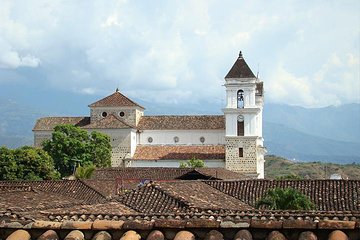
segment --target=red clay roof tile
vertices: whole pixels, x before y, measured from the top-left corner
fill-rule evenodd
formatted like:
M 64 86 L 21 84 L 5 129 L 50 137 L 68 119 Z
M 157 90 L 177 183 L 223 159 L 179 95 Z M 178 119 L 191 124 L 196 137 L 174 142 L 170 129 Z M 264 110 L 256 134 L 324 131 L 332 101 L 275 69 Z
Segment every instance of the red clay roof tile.
M 62 124 L 71 124 L 79 127 L 83 127 L 89 124 L 90 124 L 90 117 L 45 117 L 37 120 L 35 125 L 33 129 L 33 131 L 37 131 L 41 130 L 45 131 L 46 130 L 50 131 L 54 129 L 55 126 Z
M 203 160 L 216 159 L 225 159 L 225 146 L 221 145 L 197 145 L 187 146 L 181 145 L 177 146 L 167 145 L 155 145 L 151 146 L 145 145 L 137 145 L 135 153 L 132 160 L 188 160 L 194 158 Z
M 117 91 L 116 92 L 104 98 L 89 105 L 89 107 L 139 107 L 143 109 L 145 108 L 141 106 L 130 99 L 124 95 Z
M 167 116 L 165 115 L 161 116 L 142 116 L 137 127 L 141 130 L 201 130 L 221 130 L 225 129 L 225 119 L 223 115 L 196 115 L 190 116 L 192 115 L 182 116 Z

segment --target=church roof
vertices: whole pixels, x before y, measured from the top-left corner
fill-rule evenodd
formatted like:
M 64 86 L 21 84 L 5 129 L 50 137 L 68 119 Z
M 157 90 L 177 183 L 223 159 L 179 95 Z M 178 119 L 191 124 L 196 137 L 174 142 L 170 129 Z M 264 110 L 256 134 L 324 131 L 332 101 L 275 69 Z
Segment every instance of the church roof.
M 100 100 L 89 105 L 89 107 L 139 107 L 143 109 L 146 109 L 133 101 L 124 95 L 122 94 L 117 90 L 116 92 Z
M 190 116 L 192 115 L 182 116 L 170 116 L 165 115 L 161 116 L 142 116 L 138 124 L 137 128 L 143 130 L 198 130 L 196 129 L 203 130 L 208 130 L 225 129 L 225 119 L 223 115 L 196 115 Z
M 228 73 L 225 77 L 225 79 L 230 78 L 255 78 L 255 76 L 245 61 L 242 55 L 241 50 L 238 58 Z
M 37 120 L 35 125 L 33 129 L 33 131 L 42 130 L 53 130 L 55 126 L 62 124 L 71 124 L 79 127 L 83 127 L 89 124 L 90 124 L 90 117 L 45 117 Z
M 135 153 L 132 159 L 135 160 L 188 160 L 193 158 L 205 160 L 214 159 L 225 159 L 225 146 L 221 145 L 180 145 L 176 146 L 172 145 L 137 145 Z
M 90 123 L 89 125 L 83 126 L 83 128 L 90 129 L 118 129 L 131 128 L 135 128 L 135 127 L 129 124 L 112 114 L 111 114 L 106 117 L 94 122 Z

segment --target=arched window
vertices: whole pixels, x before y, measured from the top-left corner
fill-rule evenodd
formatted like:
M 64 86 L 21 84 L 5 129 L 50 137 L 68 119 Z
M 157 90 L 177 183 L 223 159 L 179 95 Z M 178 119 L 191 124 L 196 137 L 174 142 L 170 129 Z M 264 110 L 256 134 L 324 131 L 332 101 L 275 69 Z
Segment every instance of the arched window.
M 241 88 L 237 93 L 237 108 L 243 108 L 244 106 L 244 92 Z
M 238 116 L 237 127 L 237 135 L 240 136 L 244 136 L 244 117 L 241 115 Z

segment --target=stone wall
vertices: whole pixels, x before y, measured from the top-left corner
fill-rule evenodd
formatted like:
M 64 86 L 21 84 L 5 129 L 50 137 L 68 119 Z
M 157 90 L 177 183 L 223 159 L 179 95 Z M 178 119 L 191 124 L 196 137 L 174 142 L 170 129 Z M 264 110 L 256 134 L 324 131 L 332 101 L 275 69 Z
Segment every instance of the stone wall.
M 237 172 L 242 173 L 248 173 L 252 174 L 257 173 L 257 162 L 256 141 L 257 137 L 226 137 L 226 169 Z M 239 157 L 239 148 L 243 148 L 243 157 Z
M 34 131 L 34 146 L 37 147 L 41 147 L 41 145 L 43 141 L 51 139 L 52 135 L 52 131 Z
M 144 112 L 136 108 L 129 108 L 121 107 L 123 108 L 111 107 L 106 107 L 96 108 L 92 107 L 90 112 L 91 118 L 91 122 L 97 121 L 102 119 L 103 117 L 102 115 L 105 111 L 108 117 L 111 113 L 112 114 L 123 120 L 127 123 L 133 126 L 136 126 Z M 125 114 L 122 117 L 121 113 Z
M 105 129 L 103 130 L 96 130 L 98 131 L 107 134 L 110 138 L 112 149 L 111 167 L 116 167 L 121 166 L 122 163 L 124 158 L 130 158 L 131 156 L 131 129 Z M 136 142 L 136 139 L 132 140 Z

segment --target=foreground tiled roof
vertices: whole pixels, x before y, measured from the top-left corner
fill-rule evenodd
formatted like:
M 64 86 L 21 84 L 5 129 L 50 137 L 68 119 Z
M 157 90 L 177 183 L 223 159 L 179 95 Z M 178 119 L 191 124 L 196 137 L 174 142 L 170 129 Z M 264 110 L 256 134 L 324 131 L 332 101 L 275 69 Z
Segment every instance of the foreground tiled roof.
M 16 185 L 8 186 L 0 185 L 0 209 L 11 209 L 18 212 L 25 212 L 42 210 L 51 208 L 64 207 L 68 206 L 84 204 L 86 202 L 80 199 L 73 198 L 67 195 L 63 195 L 58 193 L 42 191 L 41 189 L 32 188 L 31 186 L 21 185 Z
M 255 78 L 255 76 L 245 61 L 243 57 L 241 51 L 238 58 L 228 73 L 225 77 L 226 78 Z
M 193 158 L 205 160 L 214 159 L 225 159 L 225 147 L 221 145 L 190 145 L 192 146 L 184 145 L 180 145 L 176 146 L 170 145 L 153 145 L 149 146 L 143 145 L 137 145 L 135 153 L 132 159 L 135 160 L 167 160 L 165 159 L 172 160 L 188 160 Z
M 293 188 L 298 190 L 309 197 L 315 204 L 318 210 L 325 211 L 360 211 L 360 180 L 251 180 L 245 181 L 208 181 L 207 184 L 250 205 L 254 206 L 257 200 L 259 199 L 269 190 L 277 187 L 282 188 Z
M 127 192 L 118 198 L 103 203 L 83 204 L 54 204 L 53 209 L 42 205 L 47 201 L 51 201 L 48 195 L 52 185 L 47 183 L 43 185 L 45 194 L 42 199 L 33 186 L 42 186 L 36 183 L 31 186 L 12 183 L 7 185 L 3 181 L 0 190 L 0 207 L 0 238 L 9 240 L 18 239 L 39 239 L 69 239 L 107 239 L 141 239 L 163 239 L 183 240 L 192 239 L 215 239 L 219 240 L 238 239 L 322 239 L 360 239 L 360 211 L 355 208 L 351 210 L 339 210 L 339 206 L 331 203 L 340 198 L 347 192 L 348 201 L 357 201 L 359 194 L 359 181 L 332 180 L 328 181 L 298 181 L 298 185 L 289 183 L 294 181 L 271 181 L 278 182 L 276 186 L 306 189 L 310 186 L 318 191 L 318 197 L 324 199 L 329 195 L 332 199 L 329 204 L 330 210 L 293 211 L 283 210 L 279 211 L 259 210 L 254 209 L 239 198 L 243 189 L 247 189 L 246 195 L 257 195 L 257 189 L 263 189 L 269 181 L 248 180 L 249 184 L 238 184 L 245 181 L 172 181 L 153 183 L 148 183 L 136 189 Z M 68 189 L 57 191 L 67 197 L 72 194 Z M 53 194 L 53 200 L 62 199 L 61 194 Z M 25 199 L 20 202 L 14 201 L 9 208 L 10 199 Z M 70 186 L 65 181 L 61 181 L 65 188 Z M 42 208 L 38 208 L 34 201 L 39 202 Z M 154 234 L 167 237 L 154 238 Z M 93 191 L 86 194 L 99 194 Z M 74 181 L 74 185 L 78 185 L 78 181 Z
M 50 234 L 58 234 L 63 238 L 69 234 L 80 234 L 77 239 L 84 239 L 85 232 L 88 239 L 104 239 L 94 237 L 98 232 L 105 230 L 112 234 L 105 239 L 119 239 L 123 233 L 129 230 L 134 230 L 141 235 L 143 239 L 150 239 L 151 231 L 158 230 L 167 235 L 167 239 L 236 239 L 235 234 L 240 234 L 239 230 L 246 230 L 254 240 L 259 239 L 317 239 L 315 238 L 298 238 L 305 231 L 310 231 L 313 236 L 317 235 L 318 239 L 358 239 L 360 227 L 359 194 L 359 181 L 339 180 L 269 181 L 265 180 L 231 181 L 201 181 L 171 181 L 147 183 L 140 187 L 126 192 L 117 199 L 108 200 L 104 202 L 94 201 L 99 195 L 105 198 L 86 183 L 81 181 L 47 181 L 43 183 L 35 182 L 1 182 L 0 192 L 0 238 L 9 240 L 18 239 L 35 239 L 49 229 L 55 230 Z M 310 193 L 313 199 L 325 199 L 328 208 L 324 210 L 298 211 L 278 210 L 259 210 L 252 207 L 254 201 L 266 187 L 286 187 L 290 186 Z M 23 230 L 15 234 L 27 234 L 26 238 L 15 236 L 8 238 L 9 234 L 15 232 L 18 228 Z M 205 238 L 211 230 L 216 230 L 217 238 Z M 343 238 L 331 238 L 331 234 L 343 234 Z M 177 236 L 184 229 L 188 238 Z M 341 233 L 330 233 L 336 229 L 341 229 Z M 78 203 L 82 200 L 92 203 Z M 80 195 L 80 187 L 85 189 Z M 132 239 L 128 236 L 121 239 Z M 319 206 L 323 204 L 318 201 Z M 279 237 L 282 232 L 283 236 Z
M 18 222 L 4 222 L 0 227 L 0 233 L 6 240 L 33 239 L 41 240 L 48 239 L 62 239 L 69 240 L 73 239 L 82 240 L 86 239 L 99 240 L 138 240 L 142 239 L 151 240 L 162 240 L 166 239 L 179 240 L 245 240 L 261 240 L 265 239 L 270 240 L 314 240 L 318 239 L 339 240 L 358 240 L 359 227 L 357 226 L 355 221 L 323 221 L 314 224 L 306 220 L 291 220 L 273 221 L 251 220 L 243 222 L 241 221 L 234 222 L 230 221 L 214 221 L 206 219 L 190 219 L 186 220 L 170 219 L 143 220 L 135 220 L 126 221 L 118 220 L 111 221 L 107 220 L 97 220 L 93 222 L 73 221 L 66 221 L 57 223 L 45 221 L 38 221 L 28 222 L 24 225 Z
M 195 169 L 191 168 L 149 167 L 133 167 L 123 168 L 119 167 L 117 168 L 111 167 L 109 168 L 100 168 L 95 170 L 92 176 L 92 180 L 85 180 L 86 183 L 97 180 L 101 181 L 102 180 L 113 180 L 117 179 L 128 180 L 162 180 L 189 179 L 193 180 L 198 179 L 216 179 L 220 180 L 231 179 L 247 179 L 247 177 L 239 173 L 234 172 L 223 168 L 197 168 Z
M 34 125 L 33 131 L 40 130 L 53 130 L 55 126 L 62 124 L 71 124 L 79 127 L 83 127 L 89 124 L 90 124 L 90 117 L 45 117 L 37 120 L 35 126 Z
M 240 210 L 242 211 L 253 210 L 254 208 L 237 199 L 218 190 L 208 185 L 201 181 L 173 181 L 171 182 L 164 182 L 158 183 L 158 187 L 174 198 L 180 199 L 188 208 L 192 208 L 204 210 Z
M 96 190 L 87 185 L 83 182 L 78 180 L 76 181 L 61 180 L 57 181 L 52 181 L 0 181 L 0 189 L 4 190 L 4 191 L 8 188 L 12 188 L 16 187 L 17 188 L 22 186 L 32 188 L 30 189 L 49 193 L 53 193 L 61 195 L 67 197 L 80 200 L 85 203 L 91 204 L 104 202 L 106 199 L 103 195 Z
M 141 130 L 220 130 L 225 129 L 225 119 L 223 115 L 202 115 L 172 116 L 168 116 L 165 115 L 161 116 L 145 116 L 141 117 L 137 127 Z
M 144 179 L 153 180 L 172 180 L 177 178 L 189 172 L 189 169 L 181 168 L 177 168 L 155 167 L 130 167 L 126 168 L 116 167 L 110 167 L 108 168 L 100 168 L 95 170 L 92 176 L 92 179 L 101 180 L 110 180 L 108 179 L 114 180 L 120 178 L 127 180 L 137 179 L 138 180 Z
M 235 172 L 228 170 L 224 168 L 197 168 L 192 171 L 179 178 L 179 179 L 183 179 L 187 177 L 187 176 L 196 172 L 201 174 L 208 178 L 210 180 L 231 180 L 248 179 L 250 178 L 240 173 Z
M 145 108 L 141 106 L 133 101 L 122 94 L 120 92 L 116 91 L 116 92 L 100 100 L 89 105 L 89 107 L 139 107 L 143 109 Z
M 111 114 L 106 117 L 94 122 L 92 122 L 88 125 L 87 125 L 82 128 L 91 129 L 118 129 L 135 128 L 135 127 L 131 125 L 126 123 L 126 122 L 112 114 Z
M 140 212 L 145 213 L 171 213 L 186 212 L 187 205 L 179 199 L 168 194 L 162 190 L 156 185 L 152 184 L 148 184 L 148 185 L 129 192 L 119 197 L 118 201 L 127 206 Z

